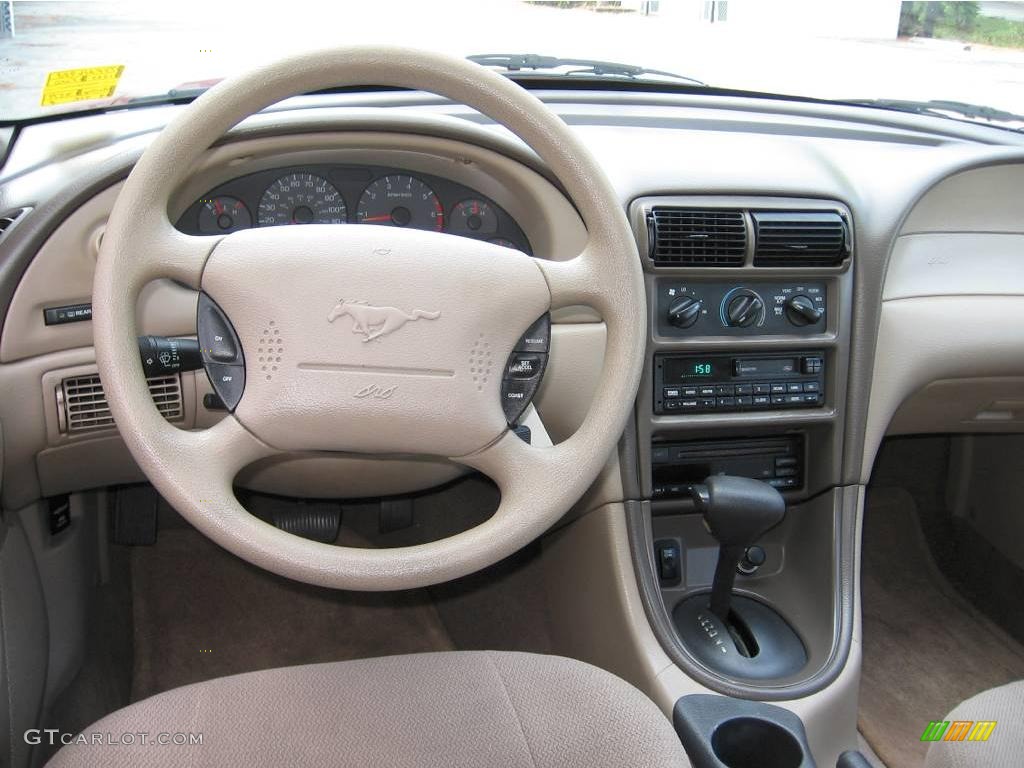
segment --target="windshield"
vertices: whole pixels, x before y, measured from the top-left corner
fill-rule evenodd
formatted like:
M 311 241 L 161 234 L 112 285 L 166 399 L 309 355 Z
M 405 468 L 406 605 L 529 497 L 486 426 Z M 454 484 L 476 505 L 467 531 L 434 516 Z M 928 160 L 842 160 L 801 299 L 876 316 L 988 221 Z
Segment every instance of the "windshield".
M 593 78 L 599 82 L 631 78 L 695 88 L 702 86 L 840 100 L 887 100 L 894 106 L 936 100 L 994 108 L 984 118 L 1004 121 L 1024 112 L 1024 2 L 917 3 L 877 0 L 767 2 L 760 0 L 633 2 L 488 2 L 431 0 L 403 3 L 383 1 L 259 3 L 122 2 L 0 2 L 0 120 L 24 119 L 166 95 L 169 91 L 204 87 L 263 62 L 295 52 L 344 44 L 398 44 L 437 50 L 462 57 L 483 54 L 538 54 L 565 59 L 601 60 L 634 65 L 639 71 L 573 66 L 536 70 L 518 70 L 518 74 Z

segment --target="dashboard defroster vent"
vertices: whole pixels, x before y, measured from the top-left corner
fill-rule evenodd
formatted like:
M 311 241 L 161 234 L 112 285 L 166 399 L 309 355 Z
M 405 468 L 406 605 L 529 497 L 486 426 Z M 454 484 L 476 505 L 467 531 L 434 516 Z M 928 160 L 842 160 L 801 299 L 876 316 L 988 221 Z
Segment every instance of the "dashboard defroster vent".
M 98 374 L 86 374 L 63 379 L 57 391 L 57 400 L 60 432 L 72 434 L 114 427 L 114 422 Z M 176 374 L 146 379 L 157 410 L 169 421 L 180 420 L 184 415 L 180 377 Z
M 754 266 L 810 267 L 827 267 L 840 265 L 851 252 L 850 233 L 846 219 L 835 211 L 797 212 L 756 211 L 752 213 L 755 233 Z
M 743 214 L 740 210 L 694 209 L 664 206 L 653 207 L 647 217 L 649 249 L 650 258 L 659 266 L 728 267 L 740 267 L 744 264 L 747 242 L 747 232 Z

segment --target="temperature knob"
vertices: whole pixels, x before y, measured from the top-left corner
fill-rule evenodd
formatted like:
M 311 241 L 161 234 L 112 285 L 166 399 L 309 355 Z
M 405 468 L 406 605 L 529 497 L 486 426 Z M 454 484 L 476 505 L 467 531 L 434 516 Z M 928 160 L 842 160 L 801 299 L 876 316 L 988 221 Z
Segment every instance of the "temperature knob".
M 748 289 L 740 289 L 732 294 L 725 308 L 724 318 L 726 325 L 734 327 L 748 327 L 754 325 L 760 325 L 764 318 L 764 303 L 758 294 Z
M 818 307 L 809 297 L 802 295 L 797 295 L 788 299 L 785 305 L 785 310 L 786 316 L 790 323 L 796 326 L 805 326 L 817 323 L 822 317 L 824 312 L 822 308 Z
M 667 313 L 668 322 L 672 325 L 678 328 L 688 328 L 694 325 L 698 320 L 703 309 L 703 301 L 693 296 L 681 296 L 672 303 L 669 307 Z

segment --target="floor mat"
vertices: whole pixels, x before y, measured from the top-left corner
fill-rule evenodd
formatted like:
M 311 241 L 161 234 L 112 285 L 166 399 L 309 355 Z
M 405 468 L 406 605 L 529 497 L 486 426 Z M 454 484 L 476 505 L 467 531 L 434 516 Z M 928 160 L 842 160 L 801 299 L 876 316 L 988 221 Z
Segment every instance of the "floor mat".
M 890 488 L 874 488 L 869 491 L 864 526 L 862 571 L 863 659 L 859 729 L 888 768 L 914 768 L 922 765 L 927 745 L 919 740 L 929 721 L 943 718 L 958 702 L 988 688 L 1024 678 L 1024 648 L 953 592 L 930 558 L 920 529 L 913 499 L 905 490 Z
M 191 529 L 161 530 L 156 546 L 135 548 L 132 554 L 134 633 L 135 658 L 132 697 L 134 701 L 182 685 L 241 672 L 300 664 L 453 649 L 453 644 L 425 590 L 391 593 L 356 593 L 317 588 L 280 578 L 236 558 Z

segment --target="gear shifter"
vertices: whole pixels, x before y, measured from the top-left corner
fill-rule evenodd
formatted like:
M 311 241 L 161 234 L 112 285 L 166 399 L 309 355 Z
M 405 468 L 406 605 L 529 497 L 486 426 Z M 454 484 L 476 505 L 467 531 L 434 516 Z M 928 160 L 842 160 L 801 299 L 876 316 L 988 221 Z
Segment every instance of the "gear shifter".
M 767 531 L 782 521 L 786 510 L 785 501 L 776 489 L 764 482 L 750 478 L 720 475 L 707 477 L 704 484 L 693 485 L 691 493 L 709 531 L 720 544 L 717 564 L 711 591 L 710 610 L 724 622 L 728 623 L 732 596 L 732 591 L 737 566 L 747 547 L 751 546 Z

